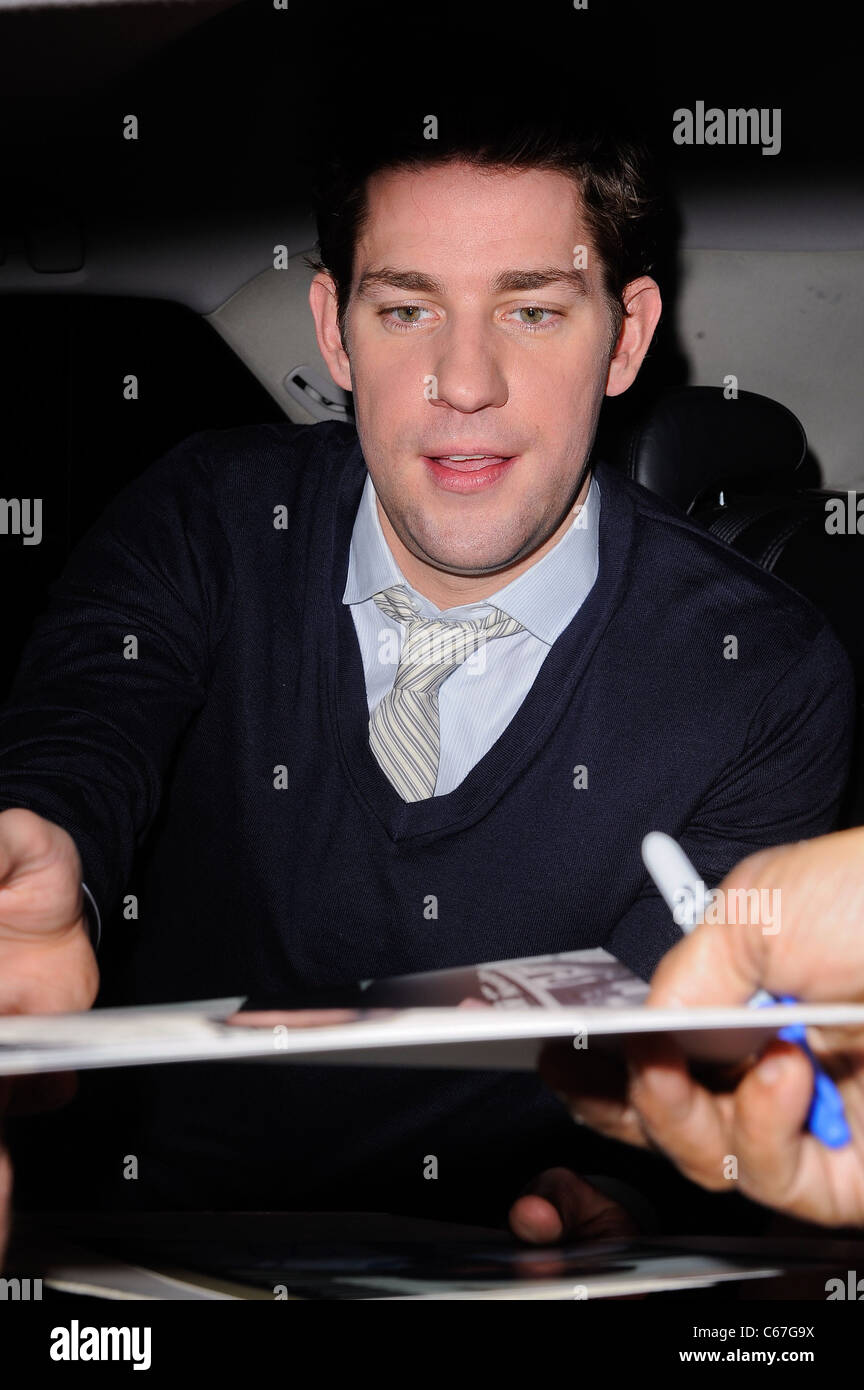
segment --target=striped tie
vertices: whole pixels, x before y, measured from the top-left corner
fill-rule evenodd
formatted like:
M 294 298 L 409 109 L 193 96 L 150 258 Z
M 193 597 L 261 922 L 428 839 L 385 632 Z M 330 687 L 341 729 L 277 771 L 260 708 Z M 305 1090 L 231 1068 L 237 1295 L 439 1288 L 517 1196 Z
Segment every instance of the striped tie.
M 476 621 L 449 621 L 422 618 L 404 586 L 393 586 L 374 595 L 374 601 L 381 611 L 407 627 L 393 688 L 373 710 L 370 720 L 370 748 L 385 774 L 404 801 L 413 802 L 432 797 L 436 784 L 440 753 L 440 734 L 438 692 L 445 679 L 488 640 L 524 631 L 522 624 L 495 608 L 485 619 Z

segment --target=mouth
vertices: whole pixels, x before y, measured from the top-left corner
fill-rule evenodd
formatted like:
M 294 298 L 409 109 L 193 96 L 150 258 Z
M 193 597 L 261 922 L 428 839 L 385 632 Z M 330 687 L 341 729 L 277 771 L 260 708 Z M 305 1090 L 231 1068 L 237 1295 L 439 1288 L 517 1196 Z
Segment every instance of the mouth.
M 447 456 L 434 455 L 424 456 L 433 462 L 461 473 L 470 473 L 477 472 L 490 466 L 506 462 L 514 456 L 507 456 L 492 452 L 484 453 L 478 451 L 469 453 L 456 452 Z
M 478 493 L 496 485 L 505 477 L 520 456 L 507 456 L 492 452 L 466 452 L 442 456 L 422 456 L 428 474 L 433 484 L 441 491 L 465 495 Z

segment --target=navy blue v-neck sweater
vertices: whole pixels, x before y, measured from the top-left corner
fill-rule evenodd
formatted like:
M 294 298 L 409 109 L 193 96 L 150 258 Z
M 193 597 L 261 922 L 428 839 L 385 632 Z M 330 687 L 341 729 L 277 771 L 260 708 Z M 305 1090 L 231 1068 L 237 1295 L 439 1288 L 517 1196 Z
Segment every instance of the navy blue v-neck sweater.
M 342 603 L 351 533 L 367 470 L 352 429 L 326 424 L 203 432 L 184 442 L 121 493 L 76 549 L 32 635 L 0 723 L 0 807 L 28 806 L 71 831 L 108 935 L 134 933 L 133 996 L 143 1002 L 243 994 L 294 997 L 357 980 L 602 945 L 647 977 L 679 933 L 642 869 L 638 845 L 652 827 L 675 834 L 709 883 L 759 846 L 808 837 L 831 828 L 847 764 L 854 701 L 848 661 L 822 617 L 803 599 L 601 462 L 600 573 L 591 593 L 550 651 L 528 695 L 501 737 L 452 792 L 417 803 L 404 804 L 369 751 L 364 674 L 350 609 Z M 535 1078 L 494 1074 L 230 1065 L 141 1069 L 123 1077 L 136 1094 L 141 1177 L 162 1202 L 392 1207 L 432 1212 L 467 1211 L 504 1199 L 533 1166 L 579 1159 L 587 1144 Z M 440 1178 L 423 1178 L 434 1153 Z

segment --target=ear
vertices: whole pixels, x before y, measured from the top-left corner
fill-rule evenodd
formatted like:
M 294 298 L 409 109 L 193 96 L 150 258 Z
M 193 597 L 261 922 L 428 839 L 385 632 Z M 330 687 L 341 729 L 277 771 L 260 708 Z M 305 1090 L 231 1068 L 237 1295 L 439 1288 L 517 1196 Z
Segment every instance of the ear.
M 605 395 L 616 396 L 627 390 L 636 377 L 654 334 L 662 309 L 662 301 L 658 285 L 651 277 L 643 276 L 627 285 L 622 300 L 627 309 L 609 366 Z
M 337 319 L 337 299 L 335 283 L 330 275 L 318 272 L 310 285 L 309 302 L 315 323 L 317 342 L 322 356 L 336 385 L 347 391 L 352 391 L 349 359 L 340 337 Z

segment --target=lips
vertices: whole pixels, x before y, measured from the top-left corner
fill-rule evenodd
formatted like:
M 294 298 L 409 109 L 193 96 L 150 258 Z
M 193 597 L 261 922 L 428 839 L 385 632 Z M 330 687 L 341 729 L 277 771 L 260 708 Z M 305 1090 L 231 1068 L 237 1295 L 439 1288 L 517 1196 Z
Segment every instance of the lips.
M 511 456 L 492 453 L 484 453 L 480 456 L 479 450 L 454 450 L 455 458 L 451 455 L 426 455 L 443 466 L 459 472 L 476 472 L 493 465 L 507 461 Z

